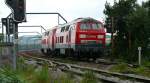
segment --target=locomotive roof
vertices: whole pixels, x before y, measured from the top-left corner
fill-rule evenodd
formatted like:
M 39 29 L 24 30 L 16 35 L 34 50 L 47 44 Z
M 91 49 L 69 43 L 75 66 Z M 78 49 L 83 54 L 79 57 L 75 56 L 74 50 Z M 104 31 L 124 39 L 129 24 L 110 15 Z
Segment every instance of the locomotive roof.
M 99 22 L 99 21 L 94 19 L 90 17 L 86 17 L 88 18 L 78 18 L 73 21 L 74 22 L 90 22 L 88 21 L 93 22 Z
M 58 25 L 59 26 L 64 26 L 72 24 L 79 22 L 99 22 L 99 21 L 94 19 L 90 17 L 86 17 L 88 18 L 78 18 L 70 22 Z
M 60 24 L 50 29 L 47 30 L 53 30 L 51 29 L 62 27 L 73 24 L 79 22 L 101 22 L 97 20 L 90 17 L 86 17 L 88 18 L 78 18 L 70 22 L 62 24 Z

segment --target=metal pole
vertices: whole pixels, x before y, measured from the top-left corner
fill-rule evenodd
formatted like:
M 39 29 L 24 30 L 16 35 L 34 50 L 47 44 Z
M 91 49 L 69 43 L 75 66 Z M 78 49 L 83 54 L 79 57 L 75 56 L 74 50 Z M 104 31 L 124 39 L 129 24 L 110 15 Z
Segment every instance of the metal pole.
M 38 32 L 18 32 L 21 33 L 36 33 L 40 35 L 41 37 L 42 35 L 42 34 Z
M 42 27 L 41 29 L 41 35 L 42 33 Z
M 139 66 L 141 66 L 141 52 L 142 48 L 140 47 L 138 47 L 138 58 Z
M 43 29 L 45 32 L 46 30 L 43 26 L 39 25 L 28 25 L 26 26 L 17 26 L 20 27 L 39 27 Z
M 8 39 L 7 38 L 8 41 L 6 42 L 10 42 L 10 30 L 9 32 L 10 28 L 10 25 L 9 27 L 10 22 L 8 17 L 7 20 L 8 24 L 7 22 L 8 26 L 7 24 L 8 28 L 7 26 L 8 29 L 5 29 L 9 31 L 7 31 L 7 35 Z
M 141 51 L 139 51 L 139 65 L 141 65 Z
M 114 54 L 114 38 L 113 37 L 114 33 L 113 35 L 114 29 L 114 24 L 113 26 L 114 20 L 114 19 L 115 18 L 111 17 L 112 22 L 111 25 L 112 23 L 111 27 L 112 25 L 111 29 L 112 27 L 111 31 L 112 29 L 111 34 L 111 38 L 112 46 L 111 44 L 112 52 L 112 57 Z
M 46 13 L 42 12 L 44 13 L 25 13 L 28 14 L 58 14 L 67 24 L 67 20 L 59 13 L 54 13 L 56 12 L 52 13 L 50 13 L 44 12 Z
M 59 13 L 58 13 L 61 18 L 67 23 L 67 20 Z
M 58 26 L 60 22 L 59 21 L 59 14 L 58 17 Z
M 42 26 L 40 26 L 40 27 L 46 31 L 46 29 Z
M 5 18 L 8 18 L 12 16 L 12 13 L 11 13 Z
M 16 33 L 15 30 L 16 26 L 14 26 L 13 29 L 13 42 L 14 42 L 13 46 L 14 44 L 13 49 L 13 69 L 16 70 L 16 46 L 15 33 Z
M 14 51 L 13 58 L 13 69 L 16 70 L 17 65 L 15 64 L 17 64 L 16 60 L 17 60 L 18 46 L 18 40 L 17 42 L 18 36 L 18 23 L 15 23 L 15 26 L 13 28 L 14 35 L 13 33 L 14 38 L 13 36 L 14 40 L 13 38 L 14 42 L 13 51 Z
M 2 22 L 2 32 L 3 38 L 2 42 L 4 42 L 4 26 Z

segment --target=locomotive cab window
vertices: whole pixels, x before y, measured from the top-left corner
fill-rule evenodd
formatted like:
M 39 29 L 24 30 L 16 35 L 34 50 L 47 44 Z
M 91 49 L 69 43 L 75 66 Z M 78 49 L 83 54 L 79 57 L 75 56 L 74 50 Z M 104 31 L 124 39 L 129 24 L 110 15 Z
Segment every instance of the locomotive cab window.
M 92 29 L 98 29 L 102 28 L 102 25 L 99 23 L 92 23 Z
M 102 26 L 102 24 L 98 23 L 82 23 L 81 22 L 80 27 L 81 30 L 92 29 L 100 29 Z
M 80 25 L 80 29 L 84 30 L 85 29 L 91 29 L 91 25 L 87 23 L 83 23 Z

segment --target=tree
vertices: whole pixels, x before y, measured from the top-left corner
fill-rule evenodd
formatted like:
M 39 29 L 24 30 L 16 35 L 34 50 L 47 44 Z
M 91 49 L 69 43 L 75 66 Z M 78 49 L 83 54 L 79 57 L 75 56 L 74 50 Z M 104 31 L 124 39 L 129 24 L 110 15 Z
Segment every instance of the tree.
M 127 25 L 127 21 L 126 21 L 129 14 L 133 12 L 131 11 L 133 11 L 136 4 L 136 0 L 120 0 L 117 2 L 118 1 L 114 1 L 114 5 L 112 6 L 110 6 L 110 5 L 107 1 L 105 5 L 104 14 L 106 15 L 106 19 L 107 18 L 113 17 L 114 19 L 114 29 L 116 33 L 117 31 L 117 36 L 115 38 L 115 48 L 114 46 L 115 51 L 115 55 L 120 55 L 122 57 L 123 55 L 123 59 L 124 57 L 125 59 L 128 54 L 128 42 L 125 41 L 128 41 L 128 34 Z
M 134 12 L 133 12 L 128 16 L 127 21 L 128 29 L 127 27 L 129 34 L 130 32 L 130 41 L 131 45 L 130 45 L 131 47 L 129 48 L 130 54 L 131 55 L 133 56 L 130 56 L 132 60 L 135 59 L 136 61 L 137 51 L 138 46 L 140 46 L 143 48 L 142 52 L 143 50 L 143 55 L 147 55 L 146 54 L 148 50 L 147 51 L 148 41 L 149 43 L 148 38 L 150 37 L 149 33 L 150 27 L 148 25 L 150 21 L 149 21 L 147 8 L 146 8 L 142 6 L 137 5 L 135 8 Z
M 115 38 L 115 43 L 114 47 L 115 51 L 115 57 L 122 58 L 125 60 L 129 61 L 133 61 L 137 60 L 137 47 L 140 46 L 141 46 L 143 50 L 142 51 L 145 56 L 147 55 L 147 52 L 149 52 L 147 48 L 148 44 L 150 44 L 150 40 L 148 40 L 150 37 L 150 1 L 145 2 L 144 1 L 142 5 L 137 4 L 136 1 L 137 0 L 120 0 L 117 2 L 118 1 L 114 1 L 114 5 L 111 6 L 107 1 L 105 5 L 104 13 L 106 16 L 106 26 L 109 17 L 114 17 L 114 22 L 115 32 L 117 32 L 117 34 Z

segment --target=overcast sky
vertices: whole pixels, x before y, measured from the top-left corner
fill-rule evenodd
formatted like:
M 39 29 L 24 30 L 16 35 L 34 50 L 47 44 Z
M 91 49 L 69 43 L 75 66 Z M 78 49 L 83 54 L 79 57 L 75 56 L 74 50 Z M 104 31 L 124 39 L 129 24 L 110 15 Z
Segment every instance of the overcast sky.
M 26 0 L 26 7 L 27 7 L 26 11 L 29 12 L 57 12 L 61 14 L 67 21 L 71 21 L 77 18 L 82 17 L 90 17 L 94 18 L 98 20 L 103 20 L 105 17 L 103 13 L 104 7 L 106 0 L 30 0 Z M 57 16 L 55 15 L 27 15 L 27 21 L 26 25 L 40 25 L 45 26 L 46 30 L 47 29 L 53 26 L 57 25 Z M 5 5 L 5 0 L 0 0 L 0 18 L 5 17 L 12 11 Z M 146 0 L 138 0 L 138 3 L 141 3 L 143 1 L 148 1 Z M 113 0 L 107 0 L 109 2 L 112 4 L 113 4 Z M 20 30 L 27 31 L 24 29 L 18 29 Z M 28 29 L 26 30 L 30 31 L 31 31 L 31 27 L 30 30 Z M 35 31 L 34 29 L 33 31 Z M 39 29 L 38 31 L 40 31 Z

